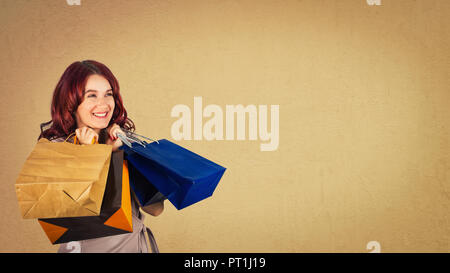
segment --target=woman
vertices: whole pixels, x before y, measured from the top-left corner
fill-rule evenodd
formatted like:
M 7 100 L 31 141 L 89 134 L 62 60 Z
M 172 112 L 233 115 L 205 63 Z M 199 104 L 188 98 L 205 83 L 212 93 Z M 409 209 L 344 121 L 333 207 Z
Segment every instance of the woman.
M 67 68 L 61 77 L 54 91 L 51 107 L 52 120 L 41 125 L 41 132 L 39 139 L 43 137 L 55 142 L 67 141 L 73 143 L 75 134 L 79 144 L 88 145 L 96 142 L 113 146 L 112 150 L 115 151 L 123 144 L 117 136 L 124 129 L 134 131 L 135 127 L 133 122 L 127 117 L 127 113 L 123 105 L 118 82 L 112 73 L 104 64 L 91 60 L 80 62 L 74 62 Z M 144 216 L 139 212 L 139 204 L 132 193 L 132 210 L 133 232 L 124 234 L 62 244 L 58 252 L 98 252 L 149 252 L 145 237 L 146 229 L 153 252 L 159 252 L 151 231 L 143 225 Z M 146 212 L 154 216 L 161 214 L 164 208 L 163 201 L 142 208 Z

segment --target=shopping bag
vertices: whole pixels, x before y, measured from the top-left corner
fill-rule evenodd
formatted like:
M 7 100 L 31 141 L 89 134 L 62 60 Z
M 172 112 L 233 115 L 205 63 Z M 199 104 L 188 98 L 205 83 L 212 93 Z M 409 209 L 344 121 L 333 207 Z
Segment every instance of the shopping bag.
M 72 241 L 77 241 L 133 232 L 132 223 L 132 213 L 130 191 L 128 166 L 127 161 L 123 161 L 124 155 L 123 151 L 112 152 L 107 182 L 105 192 L 103 198 L 100 215 L 96 216 L 72 217 L 38 219 L 41 226 L 53 245 Z
M 111 145 L 102 144 L 88 145 L 76 145 L 65 142 L 55 143 L 43 138 L 35 146 L 33 150 L 26 160 L 15 184 L 16 193 L 21 213 L 23 218 L 45 218 L 99 215 L 107 179 L 112 149 Z
M 129 167 L 130 186 L 136 197 L 141 207 L 142 206 L 147 206 L 159 202 L 163 201 L 167 199 L 161 192 L 159 192 L 157 188 L 131 164 L 129 164 L 128 169 Z
M 137 170 L 163 195 L 179 210 L 198 202 L 212 195 L 226 169 L 223 167 L 205 158 L 182 147 L 165 139 L 162 139 L 155 142 L 143 145 L 136 143 L 131 143 L 131 147 L 124 145 L 120 148 L 125 151 L 126 157 L 130 164 Z M 133 179 L 130 183 L 133 184 Z

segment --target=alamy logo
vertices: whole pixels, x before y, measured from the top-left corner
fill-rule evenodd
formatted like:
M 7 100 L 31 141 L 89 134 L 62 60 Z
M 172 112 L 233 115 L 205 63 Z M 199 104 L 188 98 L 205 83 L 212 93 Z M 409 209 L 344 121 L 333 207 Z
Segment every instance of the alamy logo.
M 381 5 L 381 0 L 366 0 L 367 4 L 372 6 L 373 5 L 379 5 L 377 6 Z
M 68 251 L 68 253 L 81 253 L 81 246 L 80 242 L 76 241 L 72 241 L 66 244 L 66 248 Z
M 367 243 L 366 248 L 368 250 L 372 250 L 368 253 L 381 253 L 381 246 L 379 242 L 377 241 L 371 241 Z
M 267 142 L 260 144 L 260 151 L 273 151 L 277 150 L 279 143 L 279 105 L 270 105 L 270 131 L 268 124 L 268 105 L 248 105 L 244 107 L 243 105 L 225 105 L 225 118 L 223 109 L 219 105 L 211 104 L 203 108 L 203 104 L 202 97 L 194 97 L 193 122 L 193 139 L 196 140 L 227 140 L 235 140 L 235 127 L 236 129 L 236 140 L 246 140 L 246 122 L 248 116 L 248 140 L 255 140 L 259 139 Z M 182 104 L 178 104 L 173 107 L 171 111 L 171 117 L 175 117 L 180 118 L 172 124 L 171 131 L 172 138 L 176 140 L 192 140 L 192 112 L 189 106 Z M 204 124 L 203 118 L 210 118 Z
M 81 0 L 66 0 L 66 3 L 71 6 L 74 5 L 81 5 Z

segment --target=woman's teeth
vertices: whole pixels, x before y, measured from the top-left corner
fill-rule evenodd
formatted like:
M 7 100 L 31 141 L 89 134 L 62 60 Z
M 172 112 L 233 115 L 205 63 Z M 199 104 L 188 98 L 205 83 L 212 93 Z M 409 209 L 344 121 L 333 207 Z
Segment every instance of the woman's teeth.
M 93 113 L 94 116 L 99 117 L 105 117 L 107 113 L 108 112 L 103 112 L 105 113 Z

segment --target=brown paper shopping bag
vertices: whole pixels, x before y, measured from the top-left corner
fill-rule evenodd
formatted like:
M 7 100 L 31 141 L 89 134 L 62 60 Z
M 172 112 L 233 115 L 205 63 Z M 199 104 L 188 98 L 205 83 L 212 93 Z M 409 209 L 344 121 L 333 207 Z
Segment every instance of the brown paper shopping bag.
M 129 179 L 128 166 L 127 161 L 123 161 L 123 151 L 120 150 L 112 153 L 107 183 L 101 207 L 101 213 L 97 216 L 69 217 L 37 219 L 50 240 L 52 244 L 57 244 L 69 242 L 109 236 L 133 232 L 132 219 L 132 212 Z
M 65 217 L 88 216 L 99 215 L 106 184 L 112 151 L 112 146 L 104 144 L 84 145 L 77 145 L 65 142 L 51 142 L 46 139 L 41 139 L 36 145 L 26 161 L 16 181 L 15 187 L 16 193 L 23 218 L 46 218 Z

